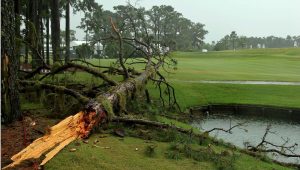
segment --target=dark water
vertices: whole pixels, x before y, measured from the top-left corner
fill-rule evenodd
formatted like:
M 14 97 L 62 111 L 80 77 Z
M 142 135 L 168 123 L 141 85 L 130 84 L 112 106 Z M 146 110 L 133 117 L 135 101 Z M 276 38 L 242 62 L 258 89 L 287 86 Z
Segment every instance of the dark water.
M 272 143 L 280 145 L 284 143 L 284 141 L 282 138 L 290 140 L 290 145 L 297 143 L 298 145 L 295 151 L 296 154 L 300 154 L 300 122 L 293 120 L 287 120 L 271 119 L 263 117 L 239 115 L 219 115 L 215 114 L 213 115 L 208 115 L 200 119 L 192 121 L 192 125 L 202 130 L 209 130 L 217 127 L 226 129 L 230 129 L 230 124 L 233 126 L 238 123 L 247 122 L 242 128 L 236 128 L 232 130 L 232 134 L 221 132 L 223 131 L 215 131 L 210 133 L 211 136 L 214 136 L 219 139 L 223 139 L 224 141 L 229 142 L 241 148 L 245 148 L 245 143 L 249 142 L 252 146 L 256 146 L 261 140 L 265 132 L 267 126 L 271 123 L 271 131 L 275 133 L 269 133 L 266 139 Z M 300 164 L 300 158 L 288 158 L 272 154 L 269 154 L 270 157 L 279 161 L 285 162 L 296 163 Z

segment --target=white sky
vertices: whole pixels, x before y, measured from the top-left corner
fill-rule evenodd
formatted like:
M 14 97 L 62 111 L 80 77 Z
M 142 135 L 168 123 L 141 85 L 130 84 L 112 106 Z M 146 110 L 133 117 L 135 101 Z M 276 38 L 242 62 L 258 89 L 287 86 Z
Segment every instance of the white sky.
M 227 34 L 234 30 L 240 35 L 251 36 L 267 36 L 271 35 L 285 37 L 288 35 L 300 35 L 300 0 L 139 0 L 136 6 L 142 6 L 149 10 L 154 5 L 169 5 L 174 6 L 175 10 L 183 14 L 183 16 L 195 22 L 200 22 L 206 25 L 204 28 L 210 32 L 206 36 L 206 42 L 217 41 Z M 76 36 L 80 41 L 84 36 L 84 32 L 81 30 L 76 28 L 80 23 L 83 13 L 75 14 L 71 14 L 71 29 L 76 30 Z M 105 10 L 112 10 L 115 5 L 126 4 L 126 0 L 95 0 L 102 5 Z M 65 28 L 64 19 L 61 19 L 61 29 Z M 135 1 L 131 0 L 131 3 L 135 5 Z

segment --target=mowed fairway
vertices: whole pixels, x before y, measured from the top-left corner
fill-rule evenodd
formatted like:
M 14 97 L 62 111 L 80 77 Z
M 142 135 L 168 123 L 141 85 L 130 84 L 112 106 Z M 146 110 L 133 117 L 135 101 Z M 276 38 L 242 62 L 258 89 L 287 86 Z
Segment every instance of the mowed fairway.
M 296 107 L 300 108 L 300 86 L 276 85 L 263 85 L 219 84 L 208 84 L 199 82 L 202 80 L 238 80 L 263 81 L 300 82 L 300 48 L 295 48 L 291 49 L 258 49 L 235 51 L 229 51 L 202 53 L 198 52 L 176 52 L 171 55 L 178 60 L 177 71 L 171 71 L 175 74 L 165 74 L 170 81 L 175 87 L 178 100 L 181 106 L 184 107 L 199 105 L 236 103 L 239 104 L 253 104 L 288 107 Z
M 233 51 L 213 52 L 206 53 L 192 52 L 176 52 L 172 54 L 178 61 L 178 69 L 174 75 L 170 75 L 169 78 L 183 80 L 249 80 L 272 81 L 300 81 L 300 48 L 296 49 L 266 49 Z

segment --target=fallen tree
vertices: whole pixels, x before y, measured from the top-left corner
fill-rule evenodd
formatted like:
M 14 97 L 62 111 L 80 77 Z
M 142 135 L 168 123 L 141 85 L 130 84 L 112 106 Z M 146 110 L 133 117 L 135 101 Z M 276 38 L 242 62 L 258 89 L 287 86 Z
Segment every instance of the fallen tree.
M 155 72 L 154 70 L 159 67 L 160 63 L 159 63 L 154 66 L 148 64 L 145 71 L 139 76 L 134 79 L 129 79 L 122 83 L 116 86 L 114 86 L 112 91 L 99 96 L 95 99 L 91 99 L 88 103 L 83 111 L 76 114 L 65 119 L 50 129 L 48 134 L 36 140 L 22 151 L 12 157 L 13 163 L 5 167 L 4 169 L 8 168 L 13 167 L 19 164 L 23 161 L 31 159 L 37 159 L 47 152 L 45 159 L 43 159 L 41 165 L 43 165 L 59 152 L 62 149 L 71 142 L 78 138 L 86 138 L 94 127 L 110 119 L 112 112 L 112 106 L 119 101 L 119 95 L 134 95 L 133 93 L 138 89 L 145 85 L 147 81 L 150 77 L 154 76 Z M 49 87 L 49 85 L 44 85 L 45 87 Z M 25 82 L 28 83 L 34 83 L 32 82 Z M 24 81 L 20 83 L 25 83 Z
M 177 63 L 166 54 L 161 55 L 160 50 L 152 46 L 150 39 L 143 42 L 136 38 L 128 38 L 122 37 L 119 30 L 115 27 L 113 22 L 111 21 L 113 33 L 116 34 L 109 37 L 113 41 L 117 41 L 119 45 L 119 54 L 118 63 L 120 67 L 114 67 L 96 66 L 99 68 L 109 69 L 105 71 L 96 70 L 94 65 L 85 61 L 86 66 L 74 63 L 67 63 L 51 69 L 51 72 L 43 76 L 37 81 L 31 80 L 27 80 L 32 78 L 39 73 L 39 69 L 35 70 L 24 77 L 26 80 L 18 80 L 19 85 L 23 87 L 33 86 L 54 91 L 72 96 L 85 105 L 84 109 L 76 114 L 68 117 L 49 129 L 46 135 L 33 141 L 31 144 L 11 158 L 13 162 L 5 167 L 4 169 L 14 168 L 23 163 L 30 160 L 36 160 L 40 165 L 44 165 L 68 144 L 77 139 L 83 139 L 88 137 L 94 128 L 108 121 L 128 122 L 136 124 L 142 124 L 165 128 L 173 128 L 182 133 L 193 134 L 193 131 L 156 122 L 144 120 L 135 120 L 123 118 L 113 118 L 115 110 L 120 110 L 124 109 L 124 100 L 127 100 L 131 96 L 135 96 L 138 91 L 142 91 L 148 81 L 152 81 L 156 83 L 160 91 L 160 98 L 164 101 L 163 93 L 168 96 L 168 102 L 170 107 L 175 107 L 179 108 L 175 96 L 175 89 L 170 85 L 159 71 L 159 69 Z M 110 88 L 107 92 L 98 94 L 91 98 L 85 96 L 82 92 L 67 88 L 67 86 L 61 86 L 42 81 L 50 76 L 54 76 L 59 73 L 66 71 L 70 71 L 70 69 L 78 69 L 91 74 L 103 80 Z M 122 52 L 124 43 L 129 44 L 134 47 L 134 51 L 141 51 L 144 55 L 143 60 L 134 61 L 127 64 Z M 146 63 L 144 71 L 140 73 L 125 67 L 127 65 L 134 64 L 137 63 Z M 108 70 L 112 70 L 114 73 L 125 76 L 123 82 L 116 82 L 107 75 Z M 208 133 L 214 130 L 221 130 L 225 132 L 231 132 L 232 129 L 241 125 L 236 125 L 227 130 L 216 128 L 205 133 Z M 198 137 L 202 137 L 199 133 L 194 135 Z M 163 92 L 162 85 L 166 87 L 165 91 Z
M 160 67 L 164 67 L 167 58 L 165 53 L 163 56 L 159 50 L 153 50 L 157 52 L 150 53 L 151 44 L 142 43 L 143 46 L 147 46 L 146 49 L 138 49 L 140 50 L 144 50 L 144 58 L 147 63 L 143 72 L 138 74 L 136 72 L 128 71 L 130 69 L 125 68 L 122 52 L 122 47 L 123 41 L 135 41 L 131 44 L 137 43 L 135 39 L 129 40 L 123 39 L 120 33 L 111 21 L 113 31 L 117 35 L 118 39 L 112 36 L 113 40 L 119 41 L 120 48 L 119 63 L 122 69 L 112 68 L 125 77 L 123 82 L 117 82 L 111 79 L 105 74 L 93 68 L 73 63 L 67 63 L 59 67 L 53 68 L 51 72 L 43 76 L 38 81 L 26 80 L 19 80 L 18 82 L 21 87 L 30 87 L 34 86 L 39 88 L 51 90 L 73 96 L 82 103 L 87 103 L 84 109 L 73 116 L 68 117 L 49 129 L 46 135 L 37 139 L 24 149 L 11 158 L 13 162 L 5 167 L 3 168 L 6 169 L 13 168 L 29 160 L 39 160 L 40 165 L 44 165 L 62 149 L 71 142 L 79 138 L 83 139 L 88 137 L 93 129 L 101 124 L 110 120 L 114 114 L 114 110 L 123 110 L 122 102 L 131 96 L 135 96 L 138 91 L 142 91 L 148 80 L 154 79 Z M 59 86 L 43 82 L 42 80 L 51 75 L 53 76 L 63 71 L 67 71 L 69 68 L 73 68 L 82 70 L 102 79 L 110 86 L 110 90 L 91 99 L 83 95 L 80 91 L 76 91 L 63 86 Z M 35 74 L 39 74 L 39 71 L 34 71 L 28 74 L 25 78 L 32 78 Z M 160 83 L 166 81 L 160 74 Z M 167 88 L 169 92 L 172 87 L 168 84 Z M 173 93 L 169 93 L 169 97 L 171 97 Z

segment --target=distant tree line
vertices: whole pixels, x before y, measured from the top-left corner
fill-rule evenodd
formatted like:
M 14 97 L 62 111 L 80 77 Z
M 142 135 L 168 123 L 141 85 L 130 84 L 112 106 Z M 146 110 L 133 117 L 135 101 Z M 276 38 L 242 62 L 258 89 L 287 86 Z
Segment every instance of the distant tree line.
M 273 36 L 261 37 L 254 37 L 238 36 L 236 32 L 232 30 L 231 34 L 225 36 L 219 41 L 217 43 L 213 42 L 210 46 L 207 47 L 217 51 L 226 50 L 246 49 L 257 48 L 282 48 L 299 47 L 300 45 L 300 36 L 291 36 L 289 35 L 285 38 Z

